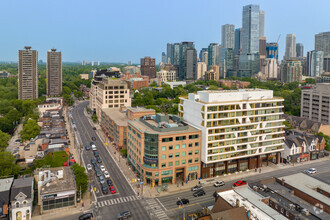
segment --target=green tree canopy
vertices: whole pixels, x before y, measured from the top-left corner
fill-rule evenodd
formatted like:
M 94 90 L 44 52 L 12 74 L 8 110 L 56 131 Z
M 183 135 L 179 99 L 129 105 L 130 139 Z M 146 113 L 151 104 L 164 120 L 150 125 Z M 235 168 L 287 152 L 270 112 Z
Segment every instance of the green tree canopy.
M 39 125 L 38 125 L 36 120 L 32 119 L 29 119 L 25 121 L 23 125 L 23 129 L 20 133 L 21 138 L 24 140 L 30 140 L 31 138 L 35 138 L 36 136 L 40 134 L 40 129 Z
M 88 186 L 88 177 L 86 173 L 85 172 L 85 168 L 81 166 L 77 165 L 79 164 L 74 164 L 72 167 L 75 178 L 77 189 L 78 193 L 80 193 L 80 189 L 82 194 L 81 196 L 84 195 L 87 190 Z
M 20 167 L 19 166 L 15 164 L 15 159 L 11 152 L 5 151 L 0 151 L 0 176 L 3 176 L 16 175 L 19 173 L 20 169 Z
M 3 151 L 8 147 L 8 143 L 11 137 L 10 135 L 1 131 L 0 132 L 0 151 Z

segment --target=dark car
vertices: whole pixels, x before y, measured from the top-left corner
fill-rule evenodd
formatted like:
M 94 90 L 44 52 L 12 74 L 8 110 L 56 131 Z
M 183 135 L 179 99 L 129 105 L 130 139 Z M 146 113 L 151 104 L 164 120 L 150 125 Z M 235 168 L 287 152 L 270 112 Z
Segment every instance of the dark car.
M 213 194 L 213 196 L 216 198 L 220 196 L 218 194 L 216 190 Z
M 94 142 L 90 142 L 90 146 L 95 144 L 94 143 Z
M 101 185 L 102 187 L 101 186 L 103 194 L 108 194 L 109 190 L 105 183 L 104 183 Z
M 125 219 L 129 217 L 131 217 L 131 212 L 129 211 L 124 211 L 120 212 L 117 216 L 117 219 Z
M 86 145 L 85 148 L 86 150 L 90 150 L 90 146 L 88 145 Z
M 102 161 L 100 157 L 98 157 L 100 156 L 96 157 L 96 159 L 98 163 L 102 163 Z
M 189 200 L 187 199 L 180 199 L 182 200 L 178 200 L 176 204 L 179 205 L 185 204 L 189 204 Z
M 96 127 L 93 127 L 93 130 L 96 130 Z
M 98 163 L 96 161 L 93 157 L 93 159 L 91 159 L 91 164 L 94 166 L 96 166 L 94 165 Z
M 108 186 L 112 186 L 113 184 L 111 180 L 109 178 L 107 181 Z
M 94 141 L 96 141 L 96 138 L 93 136 L 90 138 Z
M 240 180 L 236 182 L 233 184 L 234 187 L 244 185 L 248 184 L 246 183 L 248 182 Z
M 197 185 L 193 187 L 192 186 L 191 191 L 197 191 L 202 189 L 204 187 L 200 186 Z
M 79 216 L 79 220 L 85 220 L 92 219 L 93 218 L 93 214 L 91 213 L 86 213 L 84 214 Z
M 99 157 L 99 153 L 96 151 L 94 151 L 94 155 L 95 157 Z
M 97 167 L 95 169 L 96 176 L 99 177 L 103 174 L 102 173 L 101 170 Z
M 205 191 L 204 190 L 200 190 L 196 192 L 192 195 L 195 197 L 197 197 L 205 195 Z

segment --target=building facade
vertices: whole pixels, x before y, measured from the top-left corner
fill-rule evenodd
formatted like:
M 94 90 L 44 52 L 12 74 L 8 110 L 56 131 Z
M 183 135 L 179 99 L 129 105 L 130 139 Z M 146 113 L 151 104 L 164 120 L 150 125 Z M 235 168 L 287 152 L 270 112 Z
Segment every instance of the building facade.
M 324 32 L 315 35 L 315 50 L 318 51 L 322 51 L 324 52 L 324 56 L 330 56 L 330 32 Z
M 217 65 L 220 66 L 221 62 L 221 46 L 216 43 L 211 43 L 208 47 L 208 61 L 207 63 L 208 67 L 213 65 Z
M 281 82 L 287 83 L 296 82 L 301 82 L 302 80 L 303 67 L 301 61 L 295 60 L 289 59 L 291 60 L 284 60 L 281 67 Z
M 177 71 L 173 70 L 172 71 L 160 70 L 161 71 L 157 72 L 157 83 L 158 85 L 162 85 L 163 83 L 170 82 L 175 82 L 177 78 Z
M 302 43 L 296 43 L 296 53 L 297 55 L 295 56 L 300 57 L 304 57 L 304 47 Z
M 324 55 L 323 51 L 316 51 L 315 50 L 307 52 L 307 75 L 313 77 L 318 77 L 322 75 L 323 71 L 323 62 L 324 60 L 323 53 Z
M 283 98 L 273 97 L 273 90 L 251 89 L 244 90 L 201 91 L 196 94 L 190 93 L 187 98 L 180 97 L 179 114 L 186 121 L 202 131 L 202 146 L 201 150 L 202 172 L 202 178 L 214 177 L 226 173 L 230 173 L 242 170 L 260 168 L 263 162 L 268 163 L 269 160 L 279 164 L 280 153 L 283 149 L 283 138 L 284 128 L 282 116 L 283 112 Z
M 266 76 L 268 80 L 274 80 L 278 79 L 279 75 L 279 67 L 277 59 L 273 58 L 266 58 L 263 64 L 262 69 L 262 74 L 263 72 Z
M 266 43 L 266 57 L 269 58 L 273 58 L 278 59 L 278 43 L 274 42 L 270 42 L 272 43 Z
M 46 71 L 47 81 L 47 96 L 53 97 L 54 96 L 60 96 L 62 93 L 62 61 L 61 52 L 56 52 L 56 49 L 52 49 L 47 52 L 47 67 Z M 87 76 L 87 80 L 88 78 L 88 74 L 86 74 Z
M 197 80 L 204 79 L 205 72 L 207 71 L 207 64 L 204 62 L 198 62 L 197 65 Z
M 318 83 L 315 88 L 311 89 L 304 89 L 302 90 L 301 99 L 301 117 L 304 117 L 309 119 L 315 121 L 321 122 L 325 124 L 330 124 L 330 93 L 329 95 L 330 87 L 330 83 Z
M 265 11 L 259 11 L 259 37 L 261 37 L 265 36 L 264 32 L 265 28 L 264 26 L 265 22 Z
M 296 48 L 296 35 L 294 34 L 287 34 L 286 37 L 286 44 L 284 60 L 293 59 L 291 58 L 297 57 Z
M 242 36 L 241 38 L 242 32 L 242 28 L 239 28 L 235 29 L 235 42 L 234 51 L 234 55 L 238 55 L 240 54 L 242 50 L 241 45 L 242 47 Z
M 259 52 L 259 48 L 260 26 L 260 14 L 259 5 L 248 5 L 243 7 L 242 22 L 242 54 L 248 54 L 257 53 Z
M 26 45 L 25 50 L 19 50 L 19 54 L 18 75 L 18 98 L 23 100 L 30 99 L 34 99 L 38 98 L 38 52 L 35 50 L 31 50 L 31 47 L 27 46 Z
M 221 44 L 222 48 L 230 48 L 234 49 L 235 45 L 235 26 L 232 24 L 224 24 L 226 25 L 222 25 L 222 29 L 221 34 L 222 32 Z
M 128 121 L 128 160 L 134 169 L 145 183 L 160 185 L 167 183 L 177 183 L 196 179 L 200 177 L 200 158 L 201 132 L 197 129 L 181 121 L 180 117 L 160 114 L 142 117 L 138 120 Z
M 151 78 L 155 78 L 156 74 L 155 65 L 155 58 L 147 57 L 143 58 L 141 58 L 141 63 L 140 61 L 141 67 L 141 75 L 148 76 L 151 80 Z

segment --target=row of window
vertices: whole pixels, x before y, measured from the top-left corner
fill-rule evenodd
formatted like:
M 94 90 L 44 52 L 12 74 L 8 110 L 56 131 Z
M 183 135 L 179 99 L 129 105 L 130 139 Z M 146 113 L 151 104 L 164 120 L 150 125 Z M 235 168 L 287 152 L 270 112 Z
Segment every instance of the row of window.
M 162 138 L 162 142 L 164 143 L 168 142 L 172 142 L 173 141 L 173 137 L 168 137 L 170 138 Z M 178 136 L 177 138 L 176 136 L 176 141 L 185 140 L 186 140 L 187 137 L 185 136 Z M 197 134 L 195 135 L 189 135 L 189 139 L 191 140 L 192 139 L 198 139 L 199 137 L 199 135 Z
M 176 144 L 178 145 L 175 145 L 175 149 L 178 150 L 180 149 L 180 144 Z M 167 149 L 167 147 L 166 146 L 162 146 L 162 151 L 166 151 Z M 198 147 L 199 146 L 199 142 L 195 142 L 194 145 L 196 147 Z M 185 149 L 186 148 L 186 144 L 182 144 L 181 147 L 183 149 Z M 189 143 L 188 146 L 189 148 L 193 147 L 193 143 Z M 171 145 L 172 146 L 168 146 L 168 150 L 173 150 L 173 146 Z
M 175 153 L 175 157 L 177 158 L 180 157 L 180 153 Z M 189 151 L 188 154 L 189 156 L 193 155 L 193 151 Z M 182 157 L 186 156 L 186 152 L 182 152 L 181 155 Z M 168 154 L 168 158 L 173 158 L 173 154 Z M 199 154 L 199 150 L 195 150 L 195 155 L 198 155 Z M 162 157 L 162 159 L 166 159 L 166 154 L 163 154 Z
M 185 165 L 186 164 L 186 160 L 181 160 L 181 165 Z M 180 165 L 180 161 L 175 161 L 175 166 L 179 166 Z M 172 167 L 173 166 L 173 162 L 168 162 L 168 167 Z M 193 163 L 193 159 L 189 159 L 188 161 L 188 165 L 189 164 Z M 163 168 L 167 167 L 166 166 L 166 163 L 162 163 L 161 166 Z M 194 161 L 195 163 L 199 162 L 199 158 L 195 158 Z
M 244 103 L 242 106 L 242 109 L 247 109 L 247 106 L 251 106 L 249 107 L 253 109 L 256 108 L 260 108 L 271 107 L 282 106 L 282 102 L 268 102 L 264 103 Z M 211 106 L 207 107 L 207 110 L 208 112 L 213 111 L 219 111 L 236 110 L 240 110 L 241 108 L 238 103 L 235 105 L 227 105 Z M 204 105 L 202 108 L 202 111 L 205 111 Z

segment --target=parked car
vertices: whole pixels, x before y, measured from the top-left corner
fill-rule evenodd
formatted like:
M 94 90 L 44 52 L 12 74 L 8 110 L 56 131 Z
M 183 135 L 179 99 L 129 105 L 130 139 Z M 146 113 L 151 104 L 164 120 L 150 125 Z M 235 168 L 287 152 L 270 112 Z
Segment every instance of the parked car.
M 99 176 L 99 181 L 101 184 L 105 183 L 104 177 L 102 176 L 103 175 Z
M 98 157 L 100 156 L 96 157 L 96 159 L 98 163 L 102 163 L 102 161 L 100 157 Z
M 93 152 L 95 157 L 99 157 L 99 153 L 96 151 Z
M 96 141 L 96 138 L 93 136 L 90 138 L 94 141 Z
M 192 191 L 197 191 L 203 189 L 203 187 L 201 186 L 195 185 L 197 186 L 192 187 L 191 190 Z
M 92 165 L 91 164 L 87 164 L 87 170 L 90 171 L 92 170 Z
M 108 194 L 109 190 L 106 184 L 104 184 L 106 183 L 102 184 L 102 188 L 101 186 L 103 194 Z
M 218 194 L 216 190 L 213 194 L 213 196 L 216 198 L 220 196 Z
M 248 184 L 246 183 L 248 182 L 240 180 L 236 182 L 233 184 L 234 187 L 244 185 Z
M 90 142 L 90 146 L 94 145 L 94 142 Z
M 205 195 L 205 191 L 201 189 L 201 190 L 198 191 L 193 194 L 194 197 L 197 197 Z
M 103 173 L 105 170 L 105 169 L 104 165 L 100 165 L 100 168 Z
M 304 171 L 308 174 L 313 174 L 317 173 L 317 170 L 314 168 L 309 168 L 309 169 Z
M 106 172 L 105 170 L 104 174 L 105 178 L 110 178 L 110 176 L 107 170 Z
M 185 204 L 189 204 L 189 200 L 187 199 L 180 199 L 182 200 L 178 200 L 176 204 L 179 205 Z
M 111 194 L 115 194 L 116 192 L 115 188 L 112 186 L 110 186 L 110 190 Z
M 96 127 L 93 127 L 93 130 L 96 130 Z
M 93 214 L 91 213 L 86 213 L 84 214 L 79 216 L 79 220 L 86 220 L 93 219 Z
M 88 145 L 86 145 L 85 148 L 86 150 L 90 150 L 90 146 Z
M 96 168 L 95 169 L 96 176 L 98 176 L 98 177 L 102 175 L 102 173 L 98 167 Z
M 93 145 L 91 145 L 92 150 L 95 151 L 98 149 L 96 147 L 94 143 Z
M 92 158 L 94 159 L 91 159 L 91 164 L 94 166 L 97 164 L 96 159 Z
M 108 186 L 113 186 L 112 180 L 108 179 L 107 182 Z
M 217 187 L 224 186 L 225 185 L 224 181 L 218 181 L 213 184 L 216 188 Z
M 129 211 L 124 211 L 120 212 L 117 216 L 117 219 L 125 219 L 129 217 L 131 217 L 131 212 Z

